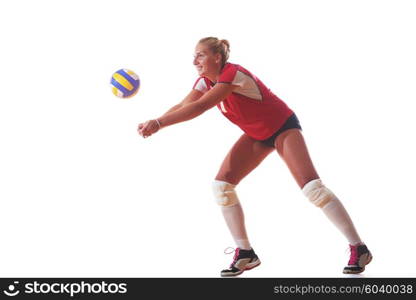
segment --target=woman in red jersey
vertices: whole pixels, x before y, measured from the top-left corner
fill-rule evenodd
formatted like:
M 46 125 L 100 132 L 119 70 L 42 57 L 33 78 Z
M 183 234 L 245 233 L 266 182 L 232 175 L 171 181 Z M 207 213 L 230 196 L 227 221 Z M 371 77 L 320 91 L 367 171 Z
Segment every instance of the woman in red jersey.
M 162 116 L 139 124 L 138 133 L 145 138 L 168 126 L 195 118 L 216 105 L 225 117 L 242 129 L 243 133 L 226 156 L 213 183 L 213 191 L 217 202 L 221 209 L 227 225 L 236 244 L 235 255 L 230 267 L 221 271 L 221 276 L 236 276 L 259 265 L 260 261 L 250 244 L 246 231 L 243 211 L 235 189 L 239 182 L 254 169 L 274 150 L 281 156 L 303 193 L 312 203 L 321 209 L 329 219 L 343 234 L 349 242 L 351 253 L 349 261 L 343 272 L 349 274 L 361 273 L 372 259 L 372 255 L 360 238 L 346 210 L 334 193 L 323 184 L 310 158 L 302 133 L 302 128 L 294 112 L 256 77 L 242 66 L 228 62 L 230 46 L 227 40 L 220 40 L 214 37 L 208 37 L 200 40 L 196 46 L 194 63 L 199 75 L 191 91 L 183 101 L 173 107 Z

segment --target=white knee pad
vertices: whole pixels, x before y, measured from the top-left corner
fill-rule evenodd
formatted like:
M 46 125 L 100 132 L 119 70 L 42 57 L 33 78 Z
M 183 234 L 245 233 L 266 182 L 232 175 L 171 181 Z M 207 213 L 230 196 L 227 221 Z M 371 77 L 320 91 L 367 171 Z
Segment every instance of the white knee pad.
M 235 189 L 235 185 L 228 183 L 224 181 L 215 180 L 213 183 L 213 192 L 216 199 L 217 204 L 221 206 L 232 206 L 238 204 L 239 202 Z
M 322 208 L 324 206 L 335 198 L 336 198 L 332 191 L 325 186 L 320 179 L 316 179 L 309 182 L 304 186 L 302 190 L 304 194 L 312 203 L 318 207 Z

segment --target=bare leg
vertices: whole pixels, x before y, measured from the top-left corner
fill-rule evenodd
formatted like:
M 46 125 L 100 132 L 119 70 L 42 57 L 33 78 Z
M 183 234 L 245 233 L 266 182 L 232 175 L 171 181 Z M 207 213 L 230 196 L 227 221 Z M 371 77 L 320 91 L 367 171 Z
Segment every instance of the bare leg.
M 313 164 L 308 151 L 302 134 L 299 129 L 291 129 L 284 132 L 276 138 L 275 142 L 275 146 L 280 156 L 285 162 L 293 176 L 300 188 L 303 188 L 305 184 L 315 179 L 320 178 Z
M 273 148 L 265 146 L 264 144 L 251 138 L 244 133 L 231 149 L 225 158 L 216 177 L 216 180 L 223 181 L 236 185 L 263 161 L 265 157 L 273 151 Z M 237 203 L 236 205 L 230 206 L 225 206 L 221 207 L 224 218 L 229 229 L 238 247 L 242 249 L 250 249 L 250 244 L 248 239 L 246 230 L 243 210 L 241 204 Z
M 300 188 L 302 188 L 309 182 L 316 179 L 320 179 L 314 167 L 308 152 L 302 133 L 299 129 L 290 129 L 278 136 L 275 142 L 275 146 L 279 154 L 285 162 Z M 321 207 L 323 211 L 329 219 L 344 235 L 348 240 L 350 244 L 355 245 L 361 243 L 361 240 L 347 212 L 342 204 L 337 197 L 333 197 L 328 203 Z
M 273 148 L 269 147 L 245 134 L 243 134 L 233 146 L 225 158 L 217 174 L 216 179 L 226 181 L 232 184 L 236 185 L 262 162 L 273 150 Z

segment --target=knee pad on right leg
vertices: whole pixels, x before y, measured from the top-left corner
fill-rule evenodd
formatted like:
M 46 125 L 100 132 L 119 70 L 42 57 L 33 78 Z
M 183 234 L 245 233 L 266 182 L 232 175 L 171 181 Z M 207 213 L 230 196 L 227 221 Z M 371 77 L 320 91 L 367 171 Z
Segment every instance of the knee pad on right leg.
M 231 206 L 238 204 L 239 202 L 235 189 L 235 185 L 229 183 L 224 181 L 215 180 L 213 183 L 213 191 L 217 204 L 224 207 Z
M 335 199 L 336 199 L 336 197 L 333 192 L 329 189 L 322 183 L 321 179 L 316 179 L 309 182 L 303 187 L 302 191 L 304 194 L 310 201 L 312 203 L 316 206 L 322 208 L 327 204 Z

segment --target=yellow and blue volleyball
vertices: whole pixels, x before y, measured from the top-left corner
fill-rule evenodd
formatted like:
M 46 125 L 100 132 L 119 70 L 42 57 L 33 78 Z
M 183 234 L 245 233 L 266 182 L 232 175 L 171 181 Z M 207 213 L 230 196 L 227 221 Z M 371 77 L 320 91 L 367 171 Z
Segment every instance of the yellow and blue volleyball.
M 139 89 L 140 85 L 140 80 L 138 75 L 132 71 L 127 69 L 120 69 L 114 73 L 111 79 L 111 83 L 112 89 L 113 94 L 121 98 L 127 98 L 131 97 L 135 95 Z

